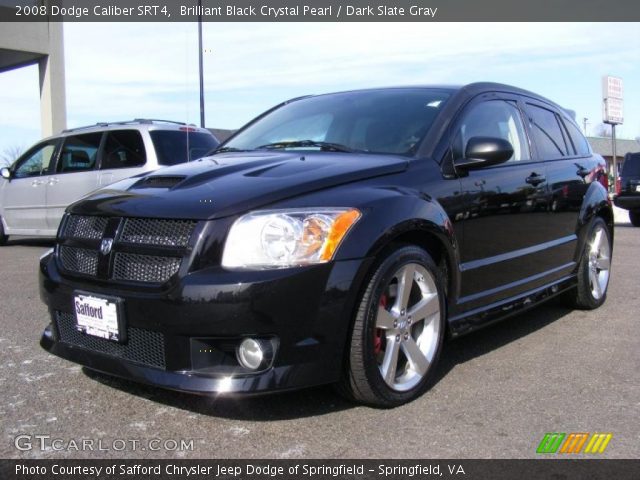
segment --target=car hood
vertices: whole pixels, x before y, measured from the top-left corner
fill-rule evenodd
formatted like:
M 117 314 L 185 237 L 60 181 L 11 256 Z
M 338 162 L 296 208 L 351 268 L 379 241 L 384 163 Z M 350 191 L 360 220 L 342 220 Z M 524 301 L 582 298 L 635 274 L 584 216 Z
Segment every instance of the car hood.
M 387 155 L 323 152 L 261 152 L 255 152 L 219 154 L 188 163 L 165 168 L 116 183 L 95 192 L 69 207 L 68 211 L 77 214 L 166 218 L 178 218 L 198 220 L 212 219 L 241 213 L 292 197 L 337 185 L 404 171 L 408 165 L 407 157 Z

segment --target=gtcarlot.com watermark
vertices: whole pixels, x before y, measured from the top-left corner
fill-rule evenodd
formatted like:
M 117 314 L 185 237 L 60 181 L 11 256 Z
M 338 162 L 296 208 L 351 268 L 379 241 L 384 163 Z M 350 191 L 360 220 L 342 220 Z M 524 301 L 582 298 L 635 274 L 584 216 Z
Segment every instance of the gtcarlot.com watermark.
M 141 439 L 109 439 L 95 438 L 67 439 L 44 434 L 22 434 L 14 437 L 14 447 L 20 451 L 30 451 L 34 450 L 45 451 L 157 451 L 194 451 L 194 439 L 163 439 L 159 438 Z

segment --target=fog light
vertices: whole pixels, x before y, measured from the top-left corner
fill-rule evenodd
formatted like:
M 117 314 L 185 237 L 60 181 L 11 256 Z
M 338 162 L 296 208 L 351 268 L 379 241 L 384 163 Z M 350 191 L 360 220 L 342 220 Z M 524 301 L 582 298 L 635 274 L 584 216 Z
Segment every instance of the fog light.
M 247 338 L 242 341 L 239 346 L 237 352 L 237 358 L 240 364 L 244 367 L 251 370 L 256 370 L 264 365 L 266 357 L 266 342 L 262 342 L 251 338 Z

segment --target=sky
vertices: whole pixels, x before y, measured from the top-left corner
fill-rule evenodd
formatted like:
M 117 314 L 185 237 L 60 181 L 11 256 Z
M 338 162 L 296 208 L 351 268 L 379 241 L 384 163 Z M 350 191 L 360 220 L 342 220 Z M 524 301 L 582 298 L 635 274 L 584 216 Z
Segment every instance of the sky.
M 619 139 L 640 137 L 640 25 L 636 23 L 328 23 L 204 23 L 203 30 L 206 127 L 237 128 L 277 103 L 296 96 L 368 87 L 396 85 L 463 84 L 478 81 L 498 81 L 531 90 L 575 111 L 578 123 L 588 117 L 587 133 L 591 135 L 602 121 L 602 75 L 622 76 L 625 87 L 625 124 L 617 128 Z M 67 127 L 144 117 L 199 123 L 198 43 L 196 23 L 65 23 L 64 28 L 65 46 Z M 41 139 L 37 67 L 32 66 L 0 74 L 0 153 L 18 147 L 24 149 Z

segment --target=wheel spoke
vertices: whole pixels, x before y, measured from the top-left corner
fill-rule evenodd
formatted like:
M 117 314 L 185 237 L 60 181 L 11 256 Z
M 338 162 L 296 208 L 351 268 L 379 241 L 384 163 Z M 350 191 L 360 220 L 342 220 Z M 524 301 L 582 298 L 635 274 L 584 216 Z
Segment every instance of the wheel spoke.
M 376 320 L 376 328 L 387 330 L 395 328 L 394 323 L 396 320 L 393 314 L 381 306 L 379 306 L 377 315 Z
M 380 367 L 383 378 L 387 384 L 392 385 L 395 381 L 395 377 L 397 369 L 399 349 L 399 342 L 397 342 L 393 336 L 387 336 L 387 345 L 381 367 Z
M 596 259 L 596 267 L 600 270 L 609 270 L 610 268 L 610 259 L 606 257 L 600 257 Z
M 434 294 L 428 294 L 411 308 L 408 313 L 412 318 L 413 323 L 423 320 L 439 312 L 439 300 L 437 294 L 433 293 Z
M 591 252 L 597 253 L 599 251 L 601 244 L 602 240 L 603 230 L 602 229 L 598 229 L 595 233 L 594 238 L 591 245 Z
M 602 294 L 602 290 L 600 285 L 598 273 L 594 271 L 591 271 L 590 273 L 591 283 L 592 281 L 592 286 L 595 298 L 597 299 L 601 298 Z
M 415 265 L 411 264 L 404 267 L 398 277 L 398 287 L 396 303 L 395 307 L 399 310 L 406 310 L 408 306 L 411 291 L 414 280 L 415 272 Z
M 409 338 L 409 339 L 402 343 L 402 349 L 406 356 L 411 366 L 419 375 L 423 376 L 427 371 L 429 367 L 429 362 L 413 338 Z

